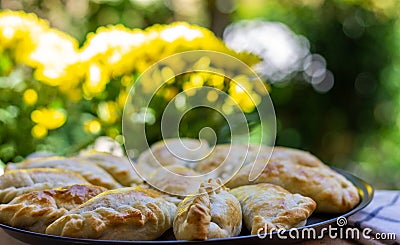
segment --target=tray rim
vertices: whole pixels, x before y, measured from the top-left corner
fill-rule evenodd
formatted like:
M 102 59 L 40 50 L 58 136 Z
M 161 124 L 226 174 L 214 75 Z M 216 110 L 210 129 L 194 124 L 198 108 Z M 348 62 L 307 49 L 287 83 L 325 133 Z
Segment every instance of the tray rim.
M 90 239 L 66 237 L 34 232 L 10 226 L 0 223 L 0 228 L 15 239 L 22 241 L 19 235 L 23 236 L 28 235 L 32 236 L 36 238 L 49 239 L 53 241 L 66 242 L 78 244 L 172 244 L 195 243 L 206 243 L 221 242 L 247 240 L 256 238 L 262 240 L 256 235 L 247 235 L 224 238 L 211 239 L 200 241 L 176 240 L 110 240 Z M 344 217 L 346 218 L 363 209 L 372 201 L 375 190 L 372 185 L 358 177 L 344 170 L 330 166 L 335 171 L 344 176 L 348 180 L 354 184 L 358 190 L 361 199 L 358 205 L 351 210 L 347 212 L 326 220 L 295 228 L 300 231 L 306 228 L 316 228 L 334 223 L 336 225 L 335 221 L 340 217 Z M 290 230 L 287 230 L 280 234 L 288 234 Z M 276 236 L 277 232 L 273 232 L 271 236 Z

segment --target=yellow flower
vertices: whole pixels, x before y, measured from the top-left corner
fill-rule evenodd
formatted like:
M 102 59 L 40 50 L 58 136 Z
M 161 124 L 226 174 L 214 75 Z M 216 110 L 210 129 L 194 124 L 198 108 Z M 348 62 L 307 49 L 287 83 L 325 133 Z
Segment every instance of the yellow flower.
M 84 81 L 83 86 L 83 90 L 85 95 L 90 99 L 91 97 L 99 94 L 105 90 L 106 85 L 109 81 L 109 75 L 106 69 L 100 65 L 98 64 L 92 64 L 90 67 L 86 77 L 85 83 Z
M 68 72 L 68 68 L 78 60 L 77 52 L 78 48 L 78 43 L 75 39 L 64 33 L 54 29 L 50 29 L 35 38 L 36 46 L 29 55 L 25 63 L 36 69 L 35 74 L 35 78 L 51 86 L 58 86 L 66 82 L 77 80 L 76 72 Z
M 97 113 L 100 119 L 104 122 L 108 124 L 112 124 L 116 122 L 120 115 L 119 114 L 118 104 L 116 102 L 112 101 L 109 101 L 105 102 L 101 102 L 98 106 Z
M 37 139 L 44 138 L 46 135 L 47 137 L 48 132 L 47 128 L 44 127 L 40 125 L 36 125 L 32 128 L 31 133 L 34 138 L 39 138 Z
M 36 15 L 32 14 L 28 14 L 21 11 L 14 11 L 6 10 L 0 12 L 0 43 L 1 49 L 10 49 L 16 61 L 20 63 L 25 63 L 30 53 L 34 49 L 36 44 L 35 40 L 35 36 L 39 36 L 48 28 L 48 24 L 46 21 L 39 19 Z
M 86 122 L 85 121 L 84 127 L 85 131 L 91 133 L 91 134 L 95 134 L 99 133 L 101 129 L 101 125 L 99 121 L 96 119 L 92 119 Z
M 51 86 L 59 86 L 61 91 L 74 101 L 78 101 L 81 97 L 81 93 L 77 91 L 78 87 L 82 89 L 85 98 L 90 99 L 101 94 L 105 89 L 108 82 L 115 77 L 129 75 L 136 71 L 140 73 L 157 61 L 170 55 L 184 51 L 201 49 L 218 51 L 230 54 L 242 60 L 248 64 L 253 64 L 259 61 L 258 57 L 247 54 L 239 54 L 227 48 L 221 39 L 217 38 L 211 31 L 205 28 L 181 22 L 174 23 L 169 25 L 155 25 L 145 30 L 131 29 L 118 25 L 98 28 L 96 32 L 88 35 L 83 47 L 78 49 L 78 41 L 66 34 L 50 27 L 47 21 L 39 19 L 36 15 L 13 11 L 0 11 L 0 50 L 7 49 L 13 50 L 14 57 L 17 62 L 24 63 L 35 69 L 35 78 L 41 82 Z M 173 74 L 172 70 L 162 69 L 161 76 L 169 77 Z M 198 77 L 191 81 L 192 86 L 201 86 L 202 81 Z M 210 60 L 198 63 L 201 67 L 209 65 Z M 177 62 L 173 65 L 183 67 L 185 62 Z M 121 82 L 123 86 L 130 86 L 127 81 L 123 79 Z
M 116 100 L 120 108 L 124 108 L 128 95 L 128 94 L 125 90 L 121 90 Z
M 134 71 L 134 64 L 137 59 L 137 53 L 138 51 L 146 40 L 146 37 L 142 30 L 131 30 L 121 25 L 115 25 L 117 26 L 101 27 L 97 29 L 96 33 L 90 33 L 83 47 L 80 51 L 79 56 L 80 62 L 84 64 L 99 63 L 106 64 L 112 73 L 109 75 L 118 76 Z
M 169 101 L 175 97 L 178 93 L 178 89 L 174 87 L 170 87 L 163 89 L 162 94 L 164 98 L 168 101 Z
M 133 84 L 134 80 L 133 76 L 125 75 L 121 78 L 121 85 L 127 87 L 129 87 Z
M 49 108 L 42 108 L 40 109 L 34 110 L 31 114 L 31 120 L 40 126 L 46 128 L 47 130 L 51 130 L 56 129 L 60 127 L 65 123 L 67 118 L 64 112 L 63 111 Z
M 35 14 L 30 14 L 20 11 L 15 11 L 5 10 L 0 12 L 0 45 L 4 48 L 9 48 L 13 47 L 16 48 L 15 45 L 21 45 L 20 41 L 21 42 L 27 41 L 29 43 L 30 39 L 34 37 L 33 33 L 39 34 L 46 30 L 49 26 L 47 22 L 38 18 Z
M 26 64 L 31 67 L 36 69 L 35 74 L 36 79 L 47 84 L 54 86 L 59 85 L 67 81 L 72 81 L 76 78 L 70 75 L 76 74 L 67 72 L 68 68 L 71 64 L 76 63 L 78 43 L 75 39 L 66 34 L 55 29 L 50 28 L 47 22 L 38 18 L 36 15 L 22 12 L 10 11 L 0 11 L 0 49 L 11 49 L 17 62 Z
M 24 92 L 23 96 L 23 100 L 25 104 L 30 105 L 34 105 L 37 101 L 38 97 L 37 92 L 33 89 L 28 89 Z
M 261 102 L 261 97 L 257 94 L 252 92 L 252 87 L 250 83 L 243 77 L 239 76 L 241 77 L 236 77 L 234 81 L 236 82 L 230 82 L 229 94 L 232 99 L 236 102 L 245 113 L 249 113 L 253 111 L 257 105 Z
M 178 22 L 167 25 L 155 25 L 146 29 L 145 31 L 149 37 L 146 52 L 146 57 L 151 59 L 155 62 L 170 55 L 181 52 L 192 50 L 209 50 L 222 52 L 234 56 L 249 65 L 253 65 L 259 62 L 260 60 L 257 56 L 245 53 L 238 53 L 226 47 L 222 40 L 216 37 L 213 32 L 205 28 L 183 22 Z
M 217 74 L 212 74 L 214 75 L 211 75 L 209 80 L 208 81 L 209 85 L 214 87 L 218 89 L 223 89 L 225 85 L 224 83 L 225 77 L 221 75 Z
M 231 55 L 250 65 L 259 62 L 259 58 L 253 55 L 236 52 L 227 48 L 223 41 L 217 37 L 209 29 L 181 22 L 165 25 L 155 25 L 144 30 L 126 28 L 121 25 L 102 27 L 98 28 L 95 33 L 89 33 L 83 47 L 79 48 L 77 40 L 65 33 L 50 27 L 47 21 L 39 19 L 36 15 L 22 12 L 5 10 L 0 12 L 0 52 L 4 50 L 10 51 L 11 57 L 15 63 L 22 63 L 34 69 L 34 78 L 43 84 L 34 88 L 23 91 L 22 97 L 24 104 L 31 106 L 37 104 L 39 94 L 47 90 L 46 86 L 54 86 L 71 101 L 78 103 L 83 98 L 89 100 L 95 97 L 102 101 L 97 105 L 92 102 L 91 106 L 96 106 L 98 118 L 87 121 L 84 125 L 84 129 L 89 133 L 96 134 L 101 132 L 116 137 L 121 134 L 114 125 L 121 119 L 121 111 L 128 96 L 129 87 L 133 84 L 135 77 L 156 62 L 168 56 L 178 53 L 191 50 L 213 50 Z M 252 111 L 261 99 L 254 91 L 262 92 L 264 88 L 260 85 L 255 86 L 241 76 L 233 78 L 242 86 L 233 85 L 223 76 L 210 73 L 194 73 L 190 76 L 186 76 L 181 88 L 175 84 L 174 71 L 186 68 L 184 60 L 177 59 L 170 67 L 161 67 L 148 76 L 143 87 L 144 91 L 152 91 L 156 84 L 151 81 L 162 79 L 169 82 L 161 92 L 165 100 L 170 100 L 182 89 L 193 95 L 195 91 L 189 89 L 204 86 L 212 86 L 219 89 L 225 89 L 230 84 L 229 94 L 246 113 Z M 48 136 L 48 131 L 56 129 L 64 125 L 67 119 L 67 111 L 50 108 L 38 108 L 31 113 L 31 118 L 35 125 L 30 132 L 34 138 L 42 138 Z M 209 70 L 216 73 L 221 72 L 212 67 L 210 58 L 204 56 L 195 65 L 195 69 Z M 109 81 L 121 83 L 109 86 L 120 90 L 119 94 L 107 93 L 106 88 Z M 216 93 L 209 93 L 206 98 L 212 102 L 220 99 Z M 229 111 L 233 108 L 228 102 L 223 109 Z M 102 125 L 108 125 L 102 131 Z
M 59 90 L 67 96 L 68 98 L 69 99 L 74 102 L 79 102 L 79 101 L 82 97 L 82 93 L 80 88 L 79 87 L 75 87 L 73 86 L 69 83 L 65 83 L 59 86 Z

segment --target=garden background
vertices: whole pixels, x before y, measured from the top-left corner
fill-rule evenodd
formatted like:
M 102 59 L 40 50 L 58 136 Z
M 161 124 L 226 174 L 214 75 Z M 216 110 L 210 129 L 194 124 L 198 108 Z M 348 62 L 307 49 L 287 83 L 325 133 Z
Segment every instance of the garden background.
M 3 163 L 21 160 L 34 151 L 49 151 L 69 155 L 90 144 L 99 136 L 106 135 L 122 143 L 120 120 L 125 98 L 135 78 L 152 63 L 171 54 L 194 49 L 209 49 L 232 54 L 251 66 L 259 61 L 254 55 L 239 53 L 245 50 L 262 58 L 256 67 L 269 88 L 276 110 L 278 131 L 276 144 L 308 150 L 329 164 L 346 169 L 371 182 L 378 188 L 400 188 L 400 35 L 400 2 L 395 0 L 267 0 L 20 0 L 1 0 L 0 27 L 0 158 Z M 170 40 L 164 34 L 169 30 L 177 36 Z M 174 91 L 170 90 L 164 96 L 173 96 Z M 79 52 L 80 60 L 74 60 L 74 55 Z M 190 33 L 197 33 L 194 39 Z

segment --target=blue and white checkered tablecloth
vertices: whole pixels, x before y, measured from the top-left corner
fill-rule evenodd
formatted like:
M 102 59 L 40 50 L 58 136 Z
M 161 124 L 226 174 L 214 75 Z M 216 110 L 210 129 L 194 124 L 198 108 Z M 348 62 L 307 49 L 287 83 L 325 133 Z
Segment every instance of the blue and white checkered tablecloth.
M 400 191 L 391 191 L 381 190 L 375 192 L 374 197 L 370 204 L 364 209 L 349 217 L 348 222 L 349 225 L 356 227 L 362 230 L 367 228 L 371 229 L 370 235 L 371 239 L 366 239 L 361 236 L 359 242 L 363 244 L 400 244 Z

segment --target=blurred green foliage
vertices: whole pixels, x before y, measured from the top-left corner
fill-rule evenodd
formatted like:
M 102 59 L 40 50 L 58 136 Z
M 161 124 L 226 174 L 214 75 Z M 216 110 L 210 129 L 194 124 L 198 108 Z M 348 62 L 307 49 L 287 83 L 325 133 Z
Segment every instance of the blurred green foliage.
M 272 0 L 268 1 L 256 1 L 258 5 L 245 4 L 242 0 L 234 17 L 236 20 L 257 18 L 284 23 L 297 33 L 305 36 L 311 43 L 311 51 L 321 54 L 327 61 L 327 65 L 334 75 L 335 83 L 332 89 L 323 95 L 313 90 L 310 84 L 305 82 L 303 77 L 296 76 L 288 81 L 273 86 L 271 95 L 276 109 L 279 126 L 277 144 L 301 148 L 311 151 L 329 163 L 347 169 L 371 181 L 378 187 L 400 188 L 398 180 L 400 173 L 400 156 L 398 152 L 400 131 L 398 121 L 400 109 L 399 99 L 400 91 L 399 55 L 400 51 L 399 20 L 399 2 L 389 0 L 384 8 L 378 8 L 379 1 L 344 1 L 336 0 L 314 1 L 303 1 L 307 4 L 292 1 Z

